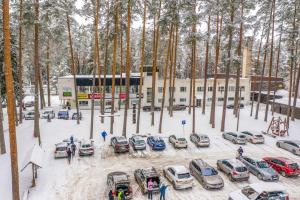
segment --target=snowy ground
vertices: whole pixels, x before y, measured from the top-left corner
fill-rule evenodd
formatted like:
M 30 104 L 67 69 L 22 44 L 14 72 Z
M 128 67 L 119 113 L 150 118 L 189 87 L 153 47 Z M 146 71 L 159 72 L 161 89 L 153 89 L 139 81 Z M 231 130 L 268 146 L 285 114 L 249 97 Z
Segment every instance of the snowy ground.
M 134 199 L 140 200 L 147 199 L 141 193 L 133 177 L 133 171 L 138 168 L 155 166 L 160 172 L 164 166 L 171 164 L 181 164 L 187 167 L 191 159 L 201 158 L 216 167 L 216 160 L 224 158 L 234 158 L 238 147 L 222 138 L 220 130 L 221 107 L 217 107 L 217 127 L 213 130 L 209 125 L 209 114 L 203 116 L 200 110 L 196 109 L 196 132 L 208 134 L 211 139 L 211 147 L 198 149 L 190 141 L 188 149 L 176 150 L 168 144 L 166 150 L 162 152 L 154 152 L 148 149 L 143 152 L 115 155 L 109 145 L 109 137 L 105 144 L 101 139 L 99 133 L 104 130 L 108 131 L 110 122 L 108 117 L 102 125 L 99 117 L 95 117 L 94 137 L 96 145 L 96 152 L 94 156 L 81 158 L 76 155 L 70 166 L 65 159 L 53 159 L 54 144 L 73 135 L 79 139 L 89 137 L 90 111 L 83 111 L 83 119 L 80 125 L 76 125 L 76 121 L 55 119 L 50 123 L 45 120 L 41 120 L 41 128 L 42 146 L 45 151 L 44 167 L 38 171 L 37 187 L 30 189 L 31 179 L 31 167 L 20 173 L 21 194 L 29 189 L 29 200 L 102 200 L 107 199 L 106 176 L 110 171 L 121 170 L 127 172 L 132 179 Z M 220 173 L 225 182 L 225 187 L 221 190 L 207 191 L 195 180 L 193 190 L 176 191 L 169 187 L 167 194 L 167 199 L 174 200 L 186 200 L 207 199 L 222 200 L 228 198 L 228 194 L 250 183 L 260 182 L 253 174 L 248 182 L 234 183 L 230 182 L 224 174 Z M 266 143 L 262 145 L 247 144 L 244 148 L 247 155 L 259 159 L 265 156 L 285 156 L 291 158 L 300 163 L 300 157 L 294 155 L 275 146 L 276 139 L 266 136 Z M 167 137 L 171 134 L 183 134 L 181 120 L 186 119 L 187 123 L 184 132 L 187 139 L 191 131 L 191 124 L 192 116 L 186 111 L 177 111 L 171 119 L 165 111 L 164 115 L 163 132 L 160 136 Z M 33 121 L 26 121 L 17 128 L 19 161 L 19 169 L 21 169 L 26 152 L 33 146 Z M 11 200 L 10 165 L 9 155 L 0 156 L 0 199 Z M 241 111 L 240 130 L 247 130 L 266 131 L 269 124 L 261 120 L 264 113 L 262 109 L 260 120 L 255 120 L 249 116 L 250 106 Z M 288 178 L 280 177 L 280 183 L 286 187 L 292 200 L 300 200 L 300 178 Z M 150 113 L 142 112 L 141 120 L 141 134 L 158 135 L 158 129 L 159 111 L 155 116 L 156 122 L 154 127 L 150 127 Z M 228 110 L 227 114 L 226 131 L 235 130 L 236 120 L 232 114 L 232 110 Z M 122 112 L 115 118 L 114 133 L 121 136 L 123 120 Z M 298 134 L 300 127 L 300 121 L 291 122 L 290 138 L 300 138 Z M 130 109 L 128 123 L 128 137 L 135 133 L 135 126 L 132 122 L 132 112 Z M 55 99 L 55 109 L 59 110 L 59 101 Z M 8 146 L 8 134 L 6 130 L 6 141 Z M 160 199 L 157 195 L 153 199 Z M 211 111 L 209 106 L 207 112 Z

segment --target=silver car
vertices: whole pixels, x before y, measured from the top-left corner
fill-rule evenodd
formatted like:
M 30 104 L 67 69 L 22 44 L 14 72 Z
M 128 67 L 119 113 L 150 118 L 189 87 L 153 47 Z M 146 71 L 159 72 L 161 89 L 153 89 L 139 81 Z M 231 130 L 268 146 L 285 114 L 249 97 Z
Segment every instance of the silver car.
M 263 144 L 265 141 L 264 136 L 262 134 L 248 131 L 242 131 L 241 134 L 245 135 L 247 141 L 252 143 L 255 144 Z
M 291 152 L 296 155 L 300 155 L 300 141 L 298 140 L 279 140 L 278 142 L 277 140 L 277 144 L 276 142 L 277 147 L 284 149 L 290 152 Z
M 204 134 L 194 134 L 190 135 L 190 141 L 194 143 L 197 147 L 209 147 L 210 145 L 210 140 L 208 136 Z
M 249 171 L 256 176 L 261 180 L 266 181 L 275 181 L 279 180 L 279 176 L 277 172 L 265 161 L 261 160 L 262 161 L 252 159 L 246 156 L 241 156 L 237 158 L 241 161 L 241 162 L 245 164 Z
M 170 137 L 169 135 L 169 141 L 172 145 L 173 143 L 174 148 L 187 148 L 188 144 L 187 145 L 187 140 L 183 137 L 176 137 L 175 135 L 171 135 Z
M 223 138 L 232 142 L 235 144 L 246 144 L 246 136 L 240 133 L 228 132 L 224 132 L 222 136 L 223 136 Z
M 129 142 L 135 151 L 136 150 L 146 150 L 146 143 L 141 136 L 132 136 L 129 140 Z
M 224 182 L 220 175 L 219 175 L 217 170 L 201 159 L 195 159 L 190 162 L 189 166 L 191 174 L 195 177 L 204 188 L 209 189 L 220 189 L 224 187 Z
M 232 182 L 235 181 L 247 181 L 249 178 L 249 172 L 247 168 L 241 161 L 234 159 L 223 159 L 217 161 L 217 166 L 218 170 L 223 171 L 229 178 Z

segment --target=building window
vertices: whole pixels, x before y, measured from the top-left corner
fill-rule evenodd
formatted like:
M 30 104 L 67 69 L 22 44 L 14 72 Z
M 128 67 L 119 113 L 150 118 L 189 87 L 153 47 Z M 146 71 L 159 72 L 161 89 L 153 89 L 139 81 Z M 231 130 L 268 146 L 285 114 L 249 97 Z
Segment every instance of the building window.
M 180 87 L 180 92 L 186 92 L 186 87 Z
M 228 101 L 234 101 L 234 97 L 228 97 Z
M 197 92 L 203 92 L 204 91 L 204 87 L 197 87 Z
M 158 87 L 158 93 L 162 93 L 163 91 L 163 87 Z
M 79 101 L 78 104 L 79 102 L 79 106 L 88 106 L 88 101 Z
M 213 91 L 213 87 L 209 86 L 211 87 L 208 87 L 208 91 L 211 92 Z
M 229 89 L 229 91 L 235 91 L 235 86 L 230 86 Z
M 240 89 L 241 91 L 245 91 L 245 86 L 241 86 Z
M 244 97 L 241 97 L 242 102 L 244 99 Z
M 172 89 L 170 88 L 173 88 L 173 93 L 174 91 L 175 93 L 175 87 L 170 87 L 169 88 L 169 92 L 172 91 Z
M 218 89 L 218 91 L 223 92 L 224 90 L 224 86 L 219 86 Z
M 83 86 L 79 86 L 79 93 L 88 93 L 89 91 L 89 87 Z
M 212 101 L 212 98 L 207 98 L 207 101 L 210 102 Z
M 147 88 L 147 103 L 151 103 L 152 101 L 152 88 Z
M 162 101 L 162 99 L 160 97 L 158 100 L 158 103 L 161 103 Z
M 180 98 L 180 101 L 181 103 L 186 102 L 186 98 Z
M 222 97 L 220 98 L 218 98 L 219 103 L 220 101 L 224 101 L 224 98 Z

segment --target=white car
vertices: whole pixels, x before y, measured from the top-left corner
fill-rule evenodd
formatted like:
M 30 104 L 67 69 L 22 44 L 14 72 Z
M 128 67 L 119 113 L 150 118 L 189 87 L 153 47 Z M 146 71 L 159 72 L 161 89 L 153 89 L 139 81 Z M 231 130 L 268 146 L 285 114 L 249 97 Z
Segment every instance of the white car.
M 79 142 L 79 151 L 78 149 L 79 156 L 83 156 L 92 155 L 94 154 L 94 141 L 92 140 L 83 140 Z
M 67 153 L 68 143 L 66 142 L 60 142 L 62 143 L 55 144 L 55 147 L 54 158 L 65 158 L 67 157 Z
M 288 194 L 285 189 L 281 184 L 277 183 L 263 182 L 265 183 L 255 183 L 244 187 L 240 190 L 235 191 L 229 194 L 229 200 L 288 200 L 289 198 Z
M 176 148 L 187 148 L 188 144 L 187 145 L 187 140 L 183 137 L 176 137 L 175 135 L 171 135 L 170 137 L 169 135 L 169 142 Z
M 241 134 L 243 134 L 245 136 L 247 141 L 252 143 L 255 144 L 263 144 L 265 141 L 264 136 L 260 133 L 259 133 L 252 131 L 242 131 Z
M 41 115 L 41 118 L 44 119 L 48 119 L 48 115 L 49 115 L 50 119 L 54 119 L 55 117 L 55 113 L 53 109 L 46 109 L 48 110 L 44 110 Z
M 179 189 L 183 189 L 192 188 L 193 186 L 193 180 L 194 180 L 189 171 L 186 167 L 179 165 L 173 166 L 167 166 L 163 169 L 163 173 L 166 178 L 167 179 L 171 182 L 175 190 Z

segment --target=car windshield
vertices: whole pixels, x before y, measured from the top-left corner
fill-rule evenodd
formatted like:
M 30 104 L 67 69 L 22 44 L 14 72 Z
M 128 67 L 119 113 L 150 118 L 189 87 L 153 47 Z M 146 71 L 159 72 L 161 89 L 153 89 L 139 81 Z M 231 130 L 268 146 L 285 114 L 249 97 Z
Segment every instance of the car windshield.
M 236 167 L 236 171 L 239 172 L 243 172 L 247 171 L 247 168 L 245 167 Z
M 135 143 L 138 144 L 144 144 L 146 142 L 143 140 L 135 140 Z
M 208 137 L 206 136 L 201 136 L 201 139 L 204 140 L 208 139 Z
M 91 146 L 91 144 L 84 144 L 83 143 L 82 148 L 90 148 Z
M 248 199 L 253 200 L 257 199 L 258 195 L 259 195 L 254 189 L 249 186 L 245 187 L 240 191 L 248 198 Z
M 216 175 L 219 173 L 213 168 L 203 168 L 202 171 L 203 176 L 211 176 Z
M 261 168 L 269 168 L 269 164 L 267 162 L 263 161 L 258 161 L 257 164 L 258 167 Z
M 246 136 L 244 135 L 238 135 L 239 138 L 246 138 Z
M 56 147 L 56 150 L 59 151 L 66 151 L 67 149 L 67 147 Z
M 262 192 L 259 196 L 258 198 L 257 196 L 257 200 L 286 200 L 287 195 L 284 192 L 280 191 L 273 191 L 269 192 Z
M 157 142 L 162 142 L 162 139 L 160 137 L 156 137 L 152 139 Z
M 178 141 L 186 141 L 186 139 L 184 138 L 178 138 Z
M 48 111 L 44 111 L 44 114 L 50 114 L 52 112 Z
M 59 114 L 67 114 L 67 111 L 59 111 Z
M 255 135 L 255 137 L 260 138 L 264 137 L 261 135 Z
M 291 163 L 293 164 L 289 164 L 289 167 L 292 169 L 298 169 L 299 167 L 297 163 Z
M 184 173 L 182 174 L 178 174 L 178 178 L 181 179 L 185 179 L 190 178 L 190 174 L 188 173 Z

